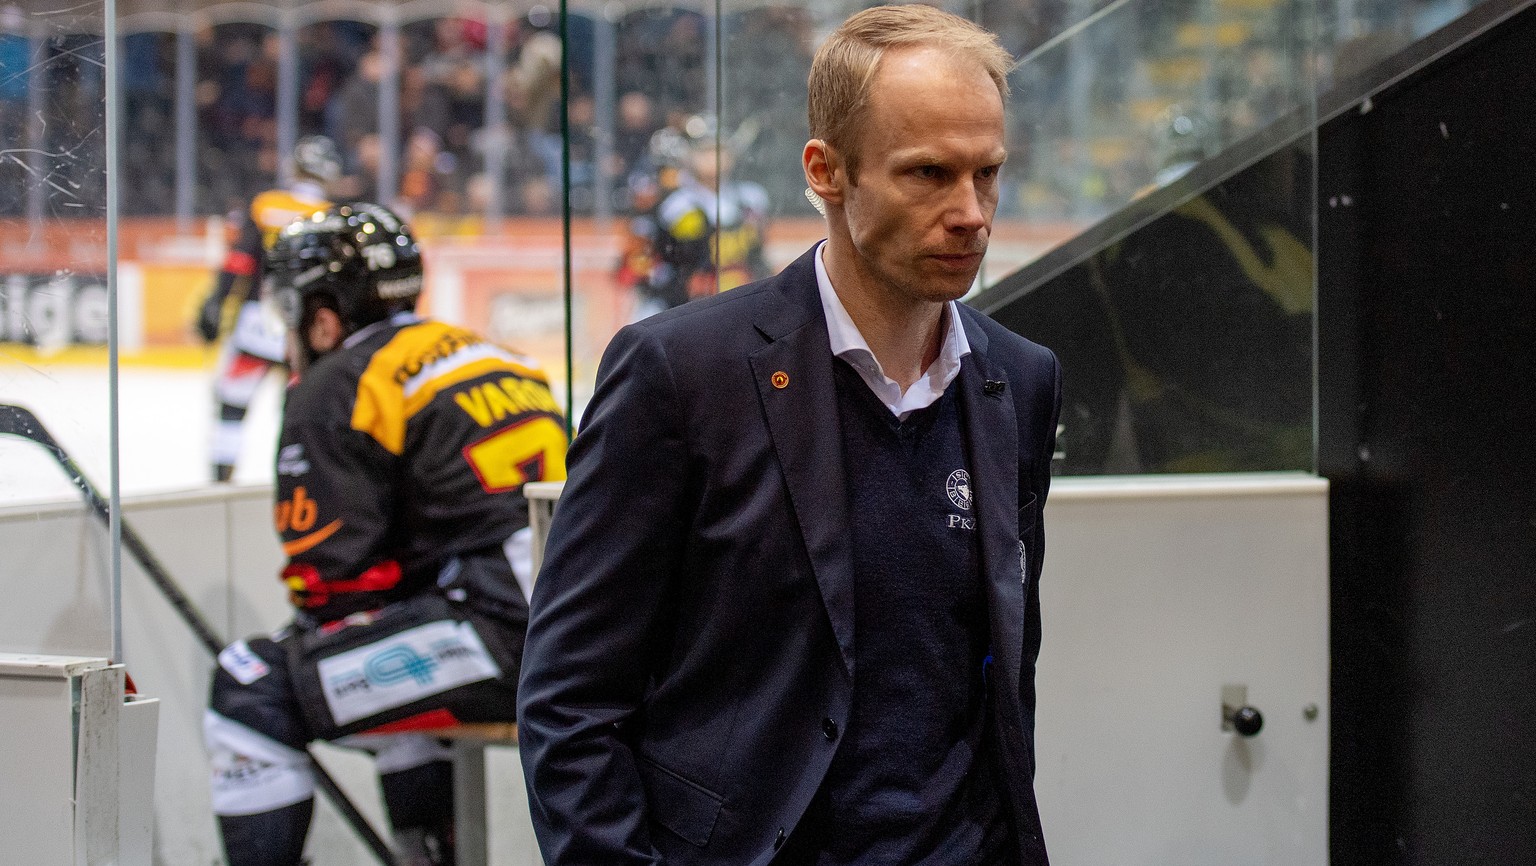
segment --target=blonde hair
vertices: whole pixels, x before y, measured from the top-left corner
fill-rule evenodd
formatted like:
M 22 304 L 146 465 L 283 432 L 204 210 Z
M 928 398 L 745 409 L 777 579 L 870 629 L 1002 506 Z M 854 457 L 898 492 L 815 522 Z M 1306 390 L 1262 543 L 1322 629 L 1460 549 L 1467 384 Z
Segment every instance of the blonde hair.
M 1015 61 L 1000 44 L 995 34 L 966 19 L 924 4 L 877 6 L 852 15 L 820 46 L 813 59 L 808 80 L 808 103 L 809 125 L 812 137 L 822 139 L 844 154 L 850 178 L 856 177 L 861 125 L 867 108 L 872 80 L 886 51 L 896 48 L 917 47 L 938 48 L 958 58 L 974 61 L 983 68 L 996 85 L 1005 105 L 1010 92 L 1007 77 Z

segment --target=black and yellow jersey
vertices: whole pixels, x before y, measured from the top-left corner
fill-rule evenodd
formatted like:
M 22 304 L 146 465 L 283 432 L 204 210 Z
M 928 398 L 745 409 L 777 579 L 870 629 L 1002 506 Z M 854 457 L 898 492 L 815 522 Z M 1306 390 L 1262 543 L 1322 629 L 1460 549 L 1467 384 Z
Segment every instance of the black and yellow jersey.
M 546 378 L 533 362 L 461 328 L 404 313 L 354 333 L 341 348 L 320 358 L 288 392 L 277 459 L 275 523 L 289 561 L 282 575 L 294 603 L 324 622 L 409 596 L 435 580 L 442 565 L 456 555 L 498 547 L 529 521 L 521 486 L 528 481 L 564 479 L 567 432 Z
M 280 230 L 298 218 L 326 209 L 331 205 L 322 188 L 316 183 L 298 181 L 287 189 L 273 189 L 259 193 L 252 199 L 247 213 L 241 222 L 238 234 L 227 252 L 222 269 L 224 273 L 236 277 L 254 278 L 261 273 L 265 250 L 270 247 Z
M 656 209 L 653 228 L 653 263 L 645 291 L 671 307 L 695 298 L 724 291 L 771 275 L 763 253 L 769 202 L 765 189 L 754 182 L 728 181 L 715 190 L 690 180 L 664 198 Z

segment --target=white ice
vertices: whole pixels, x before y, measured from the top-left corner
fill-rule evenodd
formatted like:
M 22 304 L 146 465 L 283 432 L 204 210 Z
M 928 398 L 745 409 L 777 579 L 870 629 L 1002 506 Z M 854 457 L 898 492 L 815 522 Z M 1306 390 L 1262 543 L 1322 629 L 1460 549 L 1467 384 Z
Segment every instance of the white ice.
M 216 414 L 210 370 L 154 369 L 127 365 L 119 370 L 120 491 L 123 496 L 194 489 L 210 485 L 209 443 Z M 110 448 L 108 373 L 106 367 L 32 365 L 0 360 L 0 404 L 18 404 L 33 411 L 105 498 L 109 494 Z M 80 500 L 64 471 L 42 447 L 19 437 L 0 435 L 0 506 Z M 251 407 L 235 481 L 239 483 L 270 483 L 283 385 L 277 374 L 269 374 Z

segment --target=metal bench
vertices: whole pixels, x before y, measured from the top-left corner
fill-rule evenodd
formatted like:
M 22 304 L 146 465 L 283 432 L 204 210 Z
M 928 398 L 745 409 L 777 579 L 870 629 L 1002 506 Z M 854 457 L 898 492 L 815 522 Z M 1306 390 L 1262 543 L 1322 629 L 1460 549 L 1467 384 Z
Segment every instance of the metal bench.
M 486 748 L 496 746 L 516 748 L 518 743 L 516 723 L 470 723 L 424 732 L 452 743 L 454 774 L 456 866 L 489 866 L 488 806 L 485 752 Z

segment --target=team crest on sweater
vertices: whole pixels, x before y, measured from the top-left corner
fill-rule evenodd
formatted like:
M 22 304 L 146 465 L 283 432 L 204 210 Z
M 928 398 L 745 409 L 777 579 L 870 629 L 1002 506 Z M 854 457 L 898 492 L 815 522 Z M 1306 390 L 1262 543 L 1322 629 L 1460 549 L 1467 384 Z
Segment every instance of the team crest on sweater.
M 946 492 L 951 502 L 954 506 L 963 510 L 970 510 L 972 497 L 969 473 L 964 469 L 956 469 L 949 474 L 946 483 Z

